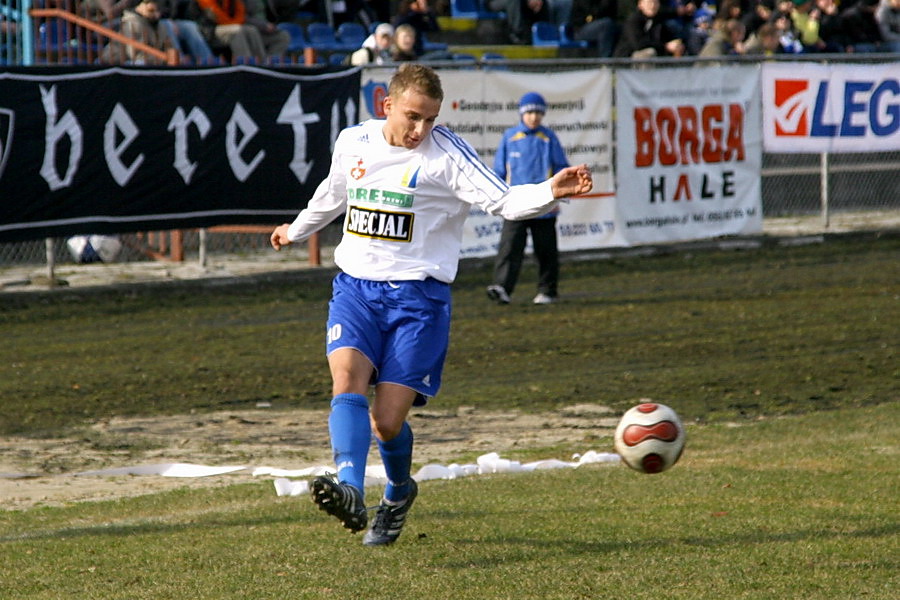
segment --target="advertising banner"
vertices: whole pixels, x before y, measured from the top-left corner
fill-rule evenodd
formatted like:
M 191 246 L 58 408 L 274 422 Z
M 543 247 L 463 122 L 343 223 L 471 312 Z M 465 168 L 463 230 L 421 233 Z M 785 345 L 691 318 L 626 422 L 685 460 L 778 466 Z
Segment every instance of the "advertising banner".
M 341 128 L 358 121 L 359 70 L 312 74 L 303 68 L 279 70 L 243 66 L 203 69 L 94 68 L 47 72 L 32 68 L 0 72 L 0 242 L 46 237 L 234 224 L 277 223 L 294 218 L 329 170 L 331 146 Z
M 762 68 L 762 96 L 765 151 L 779 153 L 846 153 L 892 151 L 900 150 L 900 62 L 876 64 L 823 64 L 778 62 L 764 64 Z
M 571 165 L 586 163 L 594 173 L 594 190 L 562 207 L 557 223 L 560 251 L 624 245 L 615 228 L 614 180 L 612 166 L 612 75 L 609 69 L 552 73 L 533 73 L 492 70 L 477 71 L 448 69 L 439 71 L 445 96 L 439 120 L 469 142 L 488 166 L 492 166 L 497 147 L 504 131 L 519 122 L 518 101 L 525 92 L 536 91 L 545 98 L 549 107 L 543 123 L 557 133 Z M 489 256 L 496 253 L 502 221 L 473 208 L 465 227 L 461 253 L 463 257 Z M 380 109 L 392 71 L 385 69 L 368 69 L 363 72 L 361 110 L 363 117 L 384 117 Z
M 762 229 L 761 186 L 760 180 L 762 148 L 759 109 L 759 80 L 757 67 L 711 67 L 689 69 L 621 70 L 617 72 L 617 193 L 616 228 L 630 245 L 708 238 L 724 235 L 759 233 Z

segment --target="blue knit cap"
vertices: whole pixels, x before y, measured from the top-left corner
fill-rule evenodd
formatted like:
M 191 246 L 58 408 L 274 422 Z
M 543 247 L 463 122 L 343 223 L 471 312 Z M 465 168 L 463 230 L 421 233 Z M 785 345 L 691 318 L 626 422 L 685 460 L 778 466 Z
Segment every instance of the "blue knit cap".
M 535 92 L 529 92 L 522 96 L 519 105 L 519 115 L 533 111 L 542 113 L 546 113 L 547 104 L 544 98 L 539 94 Z

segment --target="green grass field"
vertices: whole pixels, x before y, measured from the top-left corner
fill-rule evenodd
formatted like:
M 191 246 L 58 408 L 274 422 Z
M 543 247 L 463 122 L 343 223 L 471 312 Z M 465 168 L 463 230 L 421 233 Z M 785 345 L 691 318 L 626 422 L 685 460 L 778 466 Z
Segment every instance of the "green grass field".
M 467 598 L 751 598 L 894 599 L 900 586 L 900 471 L 897 467 L 900 432 L 900 237 L 895 235 L 832 237 L 823 244 L 738 251 L 676 251 L 650 256 L 564 263 L 560 305 L 532 307 L 533 268 L 527 268 L 512 306 L 492 306 L 483 295 L 490 273 L 485 263 L 465 263 L 454 289 L 454 323 L 443 391 L 433 402 L 441 408 L 465 405 L 539 412 L 582 402 L 605 404 L 621 411 L 645 396 L 673 405 L 688 425 L 689 442 L 681 462 L 664 475 L 642 476 L 622 466 L 586 466 L 578 469 L 424 482 L 404 536 L 391 548 L 369 549 L 315 509 L 307 498 L 276 498 L 268 482 L 0 512 L 0 597 L 6 599 Z M 255 406 L 260 400 L 296 407 L 327 407 L 329 384 L 321 347 L 329 273 L 315 272 L 292 278 L 225 287 L 177 286 L 0 296 L 0 321 L 5 341 L 0 351 L 0 435 L 54 435 L 115 415 L 168 414 Z M 529 458 L 560 457 L 556 448 L 518 453 Z M 578 432 L 572 446 L 582 450 L 591 432 Z

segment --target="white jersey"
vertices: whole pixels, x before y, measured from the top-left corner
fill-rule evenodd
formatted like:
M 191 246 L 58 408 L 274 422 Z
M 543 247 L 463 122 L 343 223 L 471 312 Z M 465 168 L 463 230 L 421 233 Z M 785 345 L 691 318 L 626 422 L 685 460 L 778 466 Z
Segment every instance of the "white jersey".
M 289 227 L 288 238 L 292 241 L 304 240 L 344 213 L 343 239 L 335 249 L 335 263 L 346 273 L 356 278 L 379 281 L 423 280 L 430 277 L 449 284 L 456 277 L 464 223 L 473 204 L 489 214 L 512 220 L 531 218 L 544 214 L 556 206 L 549 182 L 510 187 L 482 162 L 469 144 L 445 127 L 435 126 L 428 137 L 414 150 L 388 145 L 382 130 L 386 121 L 373 119 L 341 131 L 335 144 L 329 175 L 319 186 L 307 206 Z

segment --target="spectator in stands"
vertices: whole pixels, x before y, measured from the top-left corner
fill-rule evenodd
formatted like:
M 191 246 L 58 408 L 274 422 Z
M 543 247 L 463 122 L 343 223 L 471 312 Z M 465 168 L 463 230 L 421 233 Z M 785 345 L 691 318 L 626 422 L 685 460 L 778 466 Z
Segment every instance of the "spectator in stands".
M 182 57 L 189 55 L 193 60 L 195 64 L 207 64 L 215 57 L 201 32 L 197 19 L 200 15 L 200 9 L 195 0 L 158 0 L 163 25 L 167 28 L 170 39 Z
M 363 0 L 363 10 L 369 15 L 369 19 L 374 23 L 389 22 L 391 18 L 391 4 L 390 0 Z
M 415 51 L 416 37 L 417 39 L 416 31 L 410 24 L 402 24 L 395 29 L 394 40 L 391 46 L 391 60 L 396 62 L 413 61 L 418 60 L 419 54 Z
M 883 41 L 878 23 L 875 18 L 875 13 L 880 0 L 858 0 L 855 4 L 839 13 L 843 27 L 845 51 L 853 53 L 889 52 L 891 47 Z
M 759 0 L 753 5 L 752 9 L 745 11 L 741 19 L 744 24 L 747 37 L 751 36 L 763 25 L 770 22 L 775 6 L 774 0 Z
M 674 35 L 685 42 L 686 50 L 686 54 L 698 54 L 701 48 L 703 43 L 693 44 L 693 52 L 690 39 L 693 34 L 695 27 L 695 23 L 694 16 L 698 10 L 697 3 L 693 0 L 661 0 L 660 12 L 665 18 L 666 27 L 670 29 Z
M 17 41 L 19 29 L 17 21 L 10 20 L 0 11 L 0 65 L 9 64 L 16 64 L 22 60 L 22 56 L 20 56 L 20 45 Z
M 699 55 L 702 57 L 713 57 L 722 56 L 739 55 L 744 53 L 744 38 L 745 28 L 742 21 L 733 18 L 724 21 L 718 20 L 714 22 L 712 34 L 704 45 Z
M 401 0 L 398 7 L 398 12 L 391 22 L 397 30 L 402 24 L 407 24 L 413 27 L 415 31 L 415 56 L 421 56 L 424 52 L 424 40 L 427 33 L 439 31 L 440 27 L 436 13 L 429 7 L 428 0 Z
M 284 56 L 291 41 L 289 33 L 278 28 L 275 22 L 270 21 L 266 6 L 266 0 L 245 0 L 247 8 L 247 23 L 257 28 L 262 39 L 266 55 L 270 57 L 280 57 Z
M 548 4 L 549 16 L 550 22 L 558 26 L 563 25 L 570 22 L 573 8 L 574 0 L 547 0 Z
M 575 40 L 590 42 L 596 49 L 597 56 L 603 58 L 611 57 L 619 34 L 619 27 L 617 22 L 618 10 L 618 0 L 574 0 L 572 7 L 570 22 Z
M 344 23 L 358 21 L 368 25 L 370 22 L 368 14 L 364 8 L 363 0 L 324 0 L 328 7 L 325 11 L 326 16 L 330 10 L 330 21 L 335 28 Z
M 660 0 L 637 0 L 637 10 L 630 15 L 623 24 L 622 34 L 614 53 L 615 57 L 649 58 L 657 56 L 662 57 L 680 57 L 684 54 L 685 46 L 682 40 L 678 38 L 665 26 L 664 18 L 660 13 Z
M 900 0 L 882 0 L 875 14 L 875 18 L 880 30 L 883 41 L 891 52 L 900 52 Z
M 714 13 L 706 8 L 700 8 L 694 12 L 693 27 L 685 44 L 685 53 L 691 55 L 699 55 L 710 36 L 711 35 L 714 21 Z
M 223 45 L 229 48 L 233 61 L 242 58 L 263 62 L 267 56 L 279 56 L 284 54 L 290 42 L 289 34 L 278 29 L 274 25 L 259 18 L 259 0 L 251 0 L 253 7 L 252 11 L 242 0 L 197 0 L 206 17 L 213 25 L 211 32 L 212 38 L 211 45 Z M 265 25 L 263 29 L 253 23 Z M 268 40 L 269 46 L 265 45 Z
M 741 0 L 723 0 L 718 6 L 714 20 L 718 20 L 724 22 L 733 19 L 742 19 L 744 13 Z
M 819 37 L 824 41 L 825 45 L 824 52 L 833 52 L 835 53 L 844 52 L 843 39 L 843 32 L 839 12 L 838 0 L 814 0 L 815 4 L 815 8 L 819 11 Z
M 507 16 L 507 24 L 509 31 L 509 41 L 514 44 L 527 45 L 532 43 L 531 29 L 533 24 L 539 21 L 550 21 L 550 7 L 548 2 L 544 0 L 489 0 L 488 6 L 492 11 L 505 12 Z
M 377 64 L 382 64 L 392 60 L 391 53 L 391 47 L 394 34 L 394 27 L 388 23 L 380 23 L 375 30 L 362 44 L 361 48 L 350 55 L 349 62 L 352 65 L 360 65 L 372 63 Z
M 167 52 L 174 49 L 166 27 L 160 23 L 160 11 L 156 0 L 141 0 L 134 9 L 126 9 L 121 19 L 120 30 L 121 34 L 129 38 L 140 42 L 162 52 Z M 113 41 L 102 51 L 101 62 L 108 63 L 125 63 L 139 65 L 156 65 L 165 64 L 166 60 L 129 45 Z
M 123 15 L 125 10 L 130 9 L 136 6 L 135 0 L 85 0 L 78 5 L 79 13 L 90 20 L 114 29 L 118 29 L 118 21 Z
M 799 32 L 800 40 L 803 45 L 806 52 L 819 52 L 825 50 L 826 45 L 819 35 L 819 21 L 820 13 L 818 9 L 814 9 L 813 0 L 792 0 L 793 7 L 790 15 L 795 29 Z
M 804 53 L 804 48 L 799 38 L 799 34 L 794 27 L 790 14 L 792 8 L 792 4 L 791 0 L 779 0 L 772 17 L 771 21 L 776 28 L 779 38 L 779 42 L 785 53 Z
M 7 36 L 16 34 L 18 29 L 17 27 L 17 23 L 13 21 L 8 21 L 6 17 L 3 13 L 0 13 L 0 39 L 6 39 Z
M 758 28 L 748 39 L 745 45 L 745 55 L 758 55 L 771 56 L 784 53 L 785 51 L 779 40 L 779 31 L 773 23 L 765 23 Z

